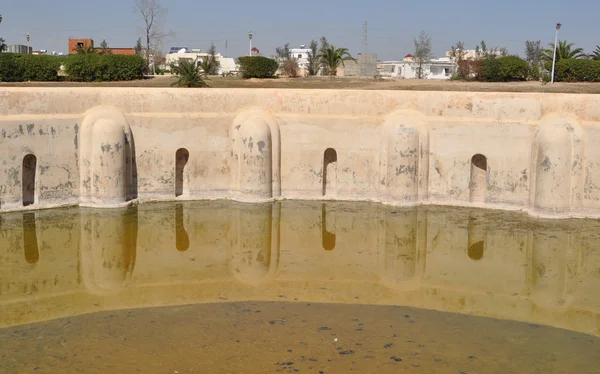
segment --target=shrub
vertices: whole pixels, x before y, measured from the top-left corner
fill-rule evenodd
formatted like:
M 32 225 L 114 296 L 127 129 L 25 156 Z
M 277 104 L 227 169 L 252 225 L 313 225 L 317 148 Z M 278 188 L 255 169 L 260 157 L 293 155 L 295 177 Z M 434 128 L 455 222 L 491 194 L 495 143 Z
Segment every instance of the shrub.
M 556 63 L 555 76 L 555 81 L 576 82 L 600 82 L 600 60 L 572 59 L 561 59 Z
M 279 67 L 277 62 L 273 59 L 260 56 L 244 56 L 238 58 L 241 73 L 243 78 L 272 78 Z
M 18 63 L 21 67 L 23 74 L 23 81 L 55 81 L 59 79 L 58 73 L 62 61 L 60 57 L 48 55 L 17 55 L 16 58 Z
M 458 63 L 457 76 L 459 80 L 482 80 L 484 73 L 484 60 L 472 60 L 463 60 Z
M 9 53 L 0 53 L 0 82 L 16 82 L 23 81 L 23 72 L 21 67 L 18 63 L 15 54 Z
M 483 80 L 491 82 L 497 82 L 520 81 L 526 80 L 529 74 L 529 66 L 527 62 L 517 56 L 508 56 L 494 59 L 486 59 L 484 63 L 484 69 Z
M 44 55 L 28 55 L 22 54 L 2 53 L 0 56 L 0 81 L 7 82 L 36 81 L 55 81 L 59 79 L 58 74 L 61 63 L 61 57 Z
M 289 77 L 298 77 L 299 69 L 297 60 L 293 58 L 289 59 L 288 59 L 283 62 L 283 70 L 285 74 Z
M 536 64 L 537 65 L 532 66 L 529 71 L 529 78 L 534 81 L 539 81 L 541 77 L 540 66 Z
M 145 60 L 139 56 L 120 55 L 108 54 L 103 55 L 92 53 L 94 54 L 75 54 L 67 56 L 65 63 L 65 70 L 70 80 L 77 81 L 117 81 L 141 79 L 146 68 Z
M 542 80 L 543 84 L 546 84 L 551 82 L 551 74 L 547 73 L 544 73 L 542 76 Z
M 173 82 L 172 86 L 179 87 L 185 87 L 189 88 L 200 87 L 209 87 L 205 81 L 206 74 L 202 69 L 200 65 L 198 65 L 193 61 L 186 59 L 181 59 L 177 65 L 174 64 L 171 68 L 173 73 L 177 75 L 178 77 L 177 81 Z
M 502 81 L 500 70 L 501 69 L 499 59 L 489 59 L 485 61 L 484 66 L 483 80 L 490 82 L 497 82 Z

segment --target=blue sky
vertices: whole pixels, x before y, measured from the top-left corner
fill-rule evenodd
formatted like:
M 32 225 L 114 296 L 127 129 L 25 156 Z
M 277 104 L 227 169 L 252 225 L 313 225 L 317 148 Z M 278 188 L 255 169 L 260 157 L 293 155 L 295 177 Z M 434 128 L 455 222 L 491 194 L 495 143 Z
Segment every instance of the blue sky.
M 378 54 L 379 59 L 396 59 L 414 51 L 413 38 L 423 29 L 431 36 L 434 54 L 440 56 L 458 40 L 464 41 L 467 47 L 472 48 L 481 40 L 485 40 L 488 46 L 506 46 L 510 53 L 523 55 L 524 40 L 542 40 L 544 45 L 553 41 L 555 24 L 559 20 L 563 25 L 559 36 L 590 52 L 600 43 L 600 0 L 441 0 L 405 1 L 303 0 L 290 2 L 282 0 L 224 1 L 160 0 L 168 12 L 165 29 L 175 32 L 175 37 L 165 41 L 163 51 L 174 45 L 205 49 L 214 41 L 219 52 L 225 54 L 225 40 L 228 39 L 228 53 L 231 58 L 247 53 L 249 29 L 254 33 L 253 45 L 266 55 L 272 55 L 276 46 L 289 42 L 294 46 L 305 44 L 324 35 L 335 45 L 348 47 L 354 55 L 363 50 L 362 24 L 368 21 L 369 51 Z M 3 21 L 0 25 L 0 35 L 10 44 L 25 43 L 25 34 L 31 34 L 33 48 L 66 53 L 68 37 L 92 37 L 98 45 L 105 38 L 111 47 L 132 47 L 142 34 L 139 16 L 133 12 L 134 0 L 1 0 L 0 8 Z

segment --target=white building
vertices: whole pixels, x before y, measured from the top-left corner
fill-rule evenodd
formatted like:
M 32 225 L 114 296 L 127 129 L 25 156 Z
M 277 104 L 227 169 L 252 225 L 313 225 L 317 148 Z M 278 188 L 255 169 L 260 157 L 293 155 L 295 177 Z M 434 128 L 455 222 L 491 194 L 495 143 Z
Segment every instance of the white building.
M 463 53 L 464 53 L 463 58 L 466 60 L 473 60 L 478 58 L 477 50 L 473 49 L 471 50 L 464 50 Z M 500 49 L 496 49 L 494 50 L 488 50 L 487 53 L 493 54 L 497 57 L 502 57 L 502 53 L 503 53 Z M 446 57 L 451 59 L 452 55 L 452 51 L 446 51 Z
M 309 53 L 311 53 L 311 49 L 305 47 L 307 46 L 304 45 L 300 45 L 300 48 L 294 48 L 290 49 L 290 57 L 296 59 L 298 63 L 298 67 L 301 69 L 307 69 L 309 64 L 308 57 L 309 59 Z
M 11 53 L 24 54 L 32 54 L 32 47 L 26 45 L 14 44 L 10 44 L 12 45 L 7 45 L 5 52 Z
M 418 79 L 418 74 L 419 64 L 415 62 L 413 56 L 409 54 L 400 61 L 383 61 L 378 64 L 378 71 L 381 76 L 386 77 L 404 79 Z M 455 65 L 451 59 L 446 57 L 436 59 L 432 59 L 428 62 L 422 65 L 424 79 L 449 79 L 454 71 Z
M 181 59 L 187 59 L 197 64 L 200 63 L 210 54 L 199 49 L 189 49 L 186 47 L 172 47 L 169 53 L 165 55 L 166 61 L 166 66 L 177 65 Z M 220 67 L 218 73 L 219 74 L 231 72 L 236 72 L 240 69 L 236 64 L 234 59 L 223 57 L 219 52 L 215 56 L 218 62 L 220 62 Z

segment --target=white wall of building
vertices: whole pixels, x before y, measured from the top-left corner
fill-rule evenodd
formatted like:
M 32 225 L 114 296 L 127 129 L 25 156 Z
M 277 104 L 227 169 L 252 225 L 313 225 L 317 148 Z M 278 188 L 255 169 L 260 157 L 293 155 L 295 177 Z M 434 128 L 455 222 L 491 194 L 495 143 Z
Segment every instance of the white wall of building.
M 385 61 L 378 64 L 378 71 L 381 76 L 402 79 L 414 79 L 418 78 L 418 74 L 419 64 L 411 60 L 413 59 L 405 59 L 401 61 Z M 449 79 L 454 69 L 454 64 L 450 58 L 444 57 L 437 59 L 433 59 L 422 65 L 424 79 Z
M 200 50 L 191 50 L 191 52 L 185 52 L 169 53 L 165 56 L 166 58 L 166 66 L 168 67 L 173 64 L 177 65 L 181 59 L 187 59 L 196 63 L 202 62 L 204 58 L 208 58 L 209 54 L 205 52 L 201 52 Z M 235 62 L 235 59 L 223 57 L 219 52 L 215 56 L 220 63 L 220 68 L 218 72 L 219 74 L 237 71 L 239 70 Z

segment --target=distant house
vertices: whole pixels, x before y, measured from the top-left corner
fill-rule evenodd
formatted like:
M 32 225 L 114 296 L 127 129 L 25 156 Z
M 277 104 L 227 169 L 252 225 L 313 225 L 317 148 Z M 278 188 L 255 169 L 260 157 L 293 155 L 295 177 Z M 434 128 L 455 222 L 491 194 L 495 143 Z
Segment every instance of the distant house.
M 204 52 L 200 49 L 190 49 L 186 47 L 171 47 L 169 53 L 165 55 L 166 61 L 166 67 L 169 67 L 173 65 L 177 65 L 183 58 L 197 64 L 201 63 L 204 59 L 208 57 L 210 53 Z M 220 63 L 220 67 L 218 71 L 218 74 L 233 72 L 237 71 L 238 69 L 234 59 L 223 57 L 219 52 L 215 56 L 217 61 Z
M 290 49 L 290 57 L 296 59 L 299 69 L 301 69 L 303 74 L 305 69 L 308 69 L 309 62 L 308 57 L 309 59 L 309 53 L 312 51 L 304 45 L 300 45 L 300 48 L 294 48 Z
M 90 47 L 97 51 L 102 49 L 95 47 L 93 39 L 85 38 L 69 38 L 68 47 L 68 54 L 76 54 L 79 47 L 85 49 L 90 48 Z M 107 49 L 107 53 L 121 55 L 135 55 L 135 48 L 117 48 L 109 47 Z
M 32 54 L 32 47 L 25 45 L 15 44 L 11 44 L 6 47 L 6 52 L 11 53 L 28 54 Z
M 378 63 L 377 68 L 380 76 L 385 77 L 407 79 L 416 79 L 418 76 L 418 72 L 419 64 L 414 61 L 414 56 L 408 54 L 400 61 L 385 61 Z M 432 59 L 422 65 L 424 79 L 449 79 L 456 68 L 452 58 L 445 57 L 436 59 Z

